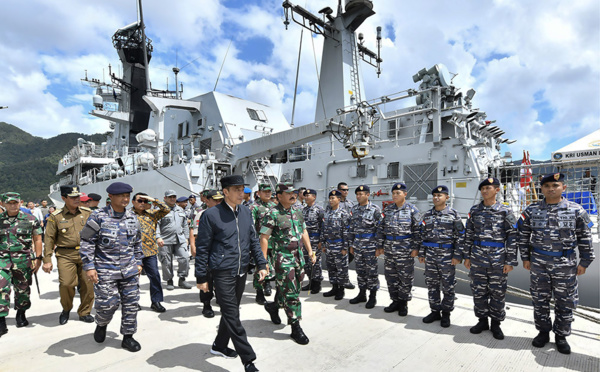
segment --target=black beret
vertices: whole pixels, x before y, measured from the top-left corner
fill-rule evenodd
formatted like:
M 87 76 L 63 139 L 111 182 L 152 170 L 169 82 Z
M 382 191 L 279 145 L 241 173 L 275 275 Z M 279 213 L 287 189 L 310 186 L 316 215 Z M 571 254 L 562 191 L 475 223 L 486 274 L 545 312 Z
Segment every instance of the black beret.
M 238 186 L 240 185 L 244 186 L 248 185 L 244 183 L 244 180 L 242 176 L 238 175 L 229 175 L 231 176 L 222 177 L 220 181 L 221 182 L 221 186 L 224 188 L 231 186 Z
M 370 192 L 370 189 L 368 185 L 361 185 L 357 187 L 355 191 L 355 194 L 362 191 L 366 192 Z
M 444 193 L 448 195 L 449 195 L 449 190 L 447 186 L 443 185 L 439 185 L 433 189 L 431 193 L 432 195 L 436 193 Z
M 500 186 L 500 182 L 497 178 L 491 177 L 482 181 L 479 185 L 478 189 L 481 190 L 482 187 L 485 186 L 491 185 L 494 186 Z
M 102 199 L 101 195 L 95 193 L 92 193 L 88 194 L 88 197 L 94 201 L 100 201 Z
M 564 174 L 560 173 L 552 173 L 554 174 L 549 174 L 543 177 L 540 182 L 541 185 L 548 182 L 563 182 L 564 178 Z
M 193 194 L 189 196 L 188 199 L 192 199 L 192 198 L 196 199 L 196 195 Z
M 74 185 L 64 185 L 60 186 L 60 192 L 61 196 L 65 196 L 66 197 L 68 196 L 73 197 L 80 196 L 81 194 L 80 190 L 79 190 L 78 186 Z
M 338 190 L 333 190 L 329 193 L 329 197 L 334 196 L 338 197 L 339 199 L 342 195 L 341 192 Z
M 316 196 L 317 196 L 317 191 L 314 189 L 306 189 L 304 192 L 304 196 L 309 195 L 307 194 L 312 194 Z
M 407 191 L 407 186 L 403 183 L 395 183 L 392 187 L 391 191 L 399 190 L 403 191 Z
M 113 183 L 107 187 L 106 192 L 109 194 L 115 195 L 127 193 L 131 193 L 133 190 L 132 186 L 128 184 L 121 182 L 115 182 Z

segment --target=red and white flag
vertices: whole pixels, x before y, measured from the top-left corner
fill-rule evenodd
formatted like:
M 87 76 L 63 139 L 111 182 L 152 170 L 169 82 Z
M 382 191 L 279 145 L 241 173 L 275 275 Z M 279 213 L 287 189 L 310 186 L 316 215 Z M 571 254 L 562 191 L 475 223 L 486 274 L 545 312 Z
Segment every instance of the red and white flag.
M 529 157 L 529 153 L 524 150 L 523 153 L 523 157 L 521 165 L 522 167 L 520 170 L 520 187 L 523 188 L 529 189 L 532 181 L 532 175 L 531 162 Z

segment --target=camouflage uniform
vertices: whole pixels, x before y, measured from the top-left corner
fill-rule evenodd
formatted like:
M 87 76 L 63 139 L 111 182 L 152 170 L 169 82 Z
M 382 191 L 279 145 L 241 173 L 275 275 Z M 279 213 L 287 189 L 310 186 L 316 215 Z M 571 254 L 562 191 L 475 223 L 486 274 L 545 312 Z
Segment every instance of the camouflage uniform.
M 322 231 L 320 241 L 326 249 L 327 267 L 330 284 L 343 286 L 344 284 L 349 282 L 348 267 L 348 254 L 342 255 L 341 251 L 348 248 L 348 228 L 350 217 L 350 213 L 345 209 L 339 207 L 335 210 L 329 209 L 324 215 Z
M 348 247 L 353 247 L 356 263 L 356 270 L 359 289 L 374 290 L 379 289 L 378 269 L 376 251 L 377 247 L 376 234 L 377 228 L 382 218 L 381 211 L 379 207 L 369 201 L 365 206 L 357 205 L 353 206 L 351 212 L 351 216 L 349 220 L 348 237 Z
M 120 219 L 110 205 L 93 212 L 80 234 L 81 238 L 81 244 L 80 253 L 85 271 L 96 270 L 99 282 L 94 286 L 95 294 L 96 324 L 102 327 L 108 325 L 120 303 L 122 307 L 122 316 L 120 333 L 124 335 L 133 335 L 137 329 L 137 316 L 139 297 L 139 281 L 137 265 L 142 265 L 143 256 L 140 226 L 136 214 L 130 210 L 126 210 Z
M 303 270 L 304 262 L 300 247 L 302 235 L 306 228 L 303 216 L 301 211 L 292 207 L 288 210 L 284 209 L 282 205 L 278 205 L 270 209 L 263 219 L 260 234 L 269 234 L 275 262 L 275 274 L 277 287 L 275 300 L 279 307 L 283 308 L 288 318 L 288 325 L 301 319 L 301 306 L 299 295 L 304 274 Z
M 465 241 L 462 254 L 463 258 L 471 260 L 471 266 L 469 276 L 471 280 L 471 287 L 473 295 L 475 316 L 479 318 L 491 317 L 492 320 L 501 321 L 505 320 L 505 297 L 507 286 L 507 273 L 503 273 L 504 265 L 517 266 L 516 219 L 509 208 L 498 202 L 491 206 L 485 206 L 483 202 L 472 207 L 469 213 L 466 226 Z
M 423 239 L 419 253 L 419 257 L 425 257 L 425 275 L 430 307 L 432 311 L 438 311 L 451 312 L 454 307 L 455 287 L 456 283 L 455 274 L 455 266 L 451 264 L 452 257 L 461 260 L 461 251 L 460 246 L 464 232 L 464 226 L 458 212 L 452 208 L 447 207 L 440 211 L 436 211 L 434 207 L 424 214 L 421 233 Z M 440 284 L 444 295 L 443 300 L 440 302 Z
M 522 214 L 518 224 L 518 231 L 519 247 L 522 260 L 531 262 L 530 273 L 531 277 L 530 290 L 533 304 L 536 329 L 542 332 L 548 332 L 552 330 L 556 335 L 564 337 L 570 335 L 573 318 L 573 311 L 578 303 L 577 280 L 577 256 L 575 248 L 579 250 L 580 266 L 587 268 L 595 258 L 593 249 L 590 228 L 593 224 L 584 208 L 578 204 L 567 200 L 563 198 L 558 204 L 548 204 L 544 201 L 530 205 Z M 550 301 L 553 295 L 555 300 L 554 312 L 555 316 L 554 325 L 550 317 Z
M 323 281 L 321 262 L 322 250 L 317 249 L 320 240 L 323 220 L 324 216 L 324 208 L 315 203 L 311 206 L 305 206 L 302 211 L 312 249 L 316 256 L 316 261 L 313 265 L 305 248 L 304 253 L 305 264 L 304 269 L 310 280 L 321 282 Z
M 251 212 L 253 219 L 256 231 L 260 233 L 262 224 L 264 217 L 268 214 L 270 209 L 276 206 L 276 204 L 270 201 L 265 203 L 260 199 L 258 199 L 251 208 Z M 267 261 L 270 269 L 269 273 L 265 278 L 263 283 L 260 282 L 259 281 L 260 277 L 257 269 L 253 277 L 253 285 L 256 290 L 263 289 L 263 284 L 267 281 L 272 281 L 275 277 L 274 269 L 273 271 L 274 265 L 273 251 L 272 249 L 271 240 L 269 240 L 269 246 L 267 254 Z
M 10 285 L 13 285 L 15 293 L 15 310 L 25 310 L 29 309 L 31 305 L 30 296 L 30 286 L 32 282 L 32 270 L 34 266 L 33 259 L 35 255 L 32 249 L 33 236 L 42 234 L 40 223 L 36 218 L 32 216 L 19 211 L 15 217 L 8 217 L 7 211 L 0 214 L 0 318 L 7 317 L 10 303 Z
M 419 250 L 421 243 L 421 237 L 420 230 L 422 221 L 420 212 L 413 204 L 406 202 L 400 208 L 395 204 L 388 205 L 384 210 L 382 221 L 377 232 L 377 243 L 379 247 L 384 249 L 385 259 L 385 276 L 388 287 L 389 294 L 392 301 L 408 301 L 412 299 L 411 291 L 414 280 L 414 257 L 410 257 L 413 250 Z

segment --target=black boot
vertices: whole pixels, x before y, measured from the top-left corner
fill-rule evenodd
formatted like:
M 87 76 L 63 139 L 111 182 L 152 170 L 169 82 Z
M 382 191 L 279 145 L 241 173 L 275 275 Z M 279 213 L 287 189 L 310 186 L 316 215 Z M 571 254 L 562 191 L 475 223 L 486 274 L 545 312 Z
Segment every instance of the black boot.
M 270 282 L 270 281 L 266 280 L 263 286 L 264 291 L 264 295 L 268 297 L 271 296 L 272 292 L 272 288 Z
M 100 326 L 98 324 L 94 333 L 94 340 L 98 343 L 103 343 L 105 340 L 106 336 L 106 332 L 107 326 Z
M 441 319 L 440 311 L 434 311 L 432 310 L 430 314 L 422 319 L 423 322 L 428 324 Z
M 265 310 L 269 313 L 272 322 L 277 325 L 281 323 L 281 319 L 278 313 L 279 309 L 278 304 L 275 302 L 269 302 L 264 305 Z
M 214 317 L 214 312 L 210 303 L 210 299 L 209 301 L 202 302 L 204 306 L 202 312 L 203 316 L 207 318 L 211 318 Z
M 442 311 L 441 320 L 441 327 L 447 328 L 451 325 L 450 316 L 450 312 L 444 311 Z
M 400 302 L 395 300 L 393 300 L 391 304 L 388 306 L 384 308 L 384 312 L 389 313 L 391 313 L 399 310 Z
M 314 280 L 312 281 L 311 294 L 318 294 L 321 290 L 321 282 L 317 280 Z
M 544 347 L 550 340 L 549 336 L 549 332 L 546 332 L 540 331 L 536 337 L 532 340 L 532 346 L 539 348 Z
M 0 317 L 0 337 L 8 332 L 7 326 L 6 325 L 5 317 Z
M 304 333 L 300 325 L 299 321 L 297 321 L 291 324 L 292 330 L 291 337 L 294 341 L 298 343 L 298 344 L 305 345 L 309 343 L 309 339 L 308 338 Z
M 399 307 L 398 312 L 399 316 L 407 316 L 408 312 L 407 303 L 409 301 L 405 300 L 399 300 Z
M 491 322 L 491 331 L 495 339 L 502 340 L 504 339 L 504 335 L 500 327 L 500 321 L 492 319 Z
M 478 323 L 474 326 L 470 328 L 470 333 L 475 334 L 480 334 L 482 331 L 491 329 L 489 327 L 488 318 L 486 317 L 482 317 L 481 319 L 480 317 Z
M 124 335 L 124 338 L 121 346 L 131 352 L 136 352 L 140 350 L 141 350 L 141 345 L 134 339 L 133 339 L 132 335 Z
M 555 340 L 557 348 L 558 351 L 563 354 L 570 354 L 571 350 L 570 346 L 567 341 L 565 336 L 563 336 L 555 335 Z
M 365 308 L 370 309 L 374 308 L 374 307 L 376 304 L 377 303 L 376 298 L 377 289 L 372 289 L 370 292 L 369 298 L 365 306 Z
M 301 290 L 303 291 L 307 291 L 311 290 L 312 284 L 313 283 L 309 281 L 309 283 L 302 287 Z
M 262 289 L 257 289 L 256 292 L 256 296 L 255 300 L 257 304 L 263 305 L 266 303 L 266 299 L 264 295 L 264 293 Z
M 16 327 L 19 328 L 27 326 L 29 323 L 25 316 L 25 310 L 17 310 L 16 317 Z
M 327 292 L 324 292 L 323 295 L 325 297 L 331 297 L 335 296 L 338 290 L 338 286 L 337 284 L 333 284 L 331 290 Z
M 338 286 L 337 292 L 336 293 L 334 299 L 340 301 L 338 300 L 342 300 L 345 294 L 345 291 L 344 286 Z
M 357 304 L 363 302 L 367 302 L 366 291 L 366 289 L 360 289 L 359 294 L 354 298 L 349 301 L 350 304 Z

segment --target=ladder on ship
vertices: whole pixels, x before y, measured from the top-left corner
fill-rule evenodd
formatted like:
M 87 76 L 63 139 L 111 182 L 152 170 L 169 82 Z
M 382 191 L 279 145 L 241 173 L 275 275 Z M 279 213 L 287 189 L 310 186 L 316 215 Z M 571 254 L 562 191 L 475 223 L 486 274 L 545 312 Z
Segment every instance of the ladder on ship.
M 249 164 L 249 167 L 257 183 L 257 185 L 265 183 L 269 184 L 271 186 L 271 190 L 275 190 L 274 178 L 267 173 L 266 169 L 268 166 L 270 170 L 270 161 L 266 158 L 253 159 Z M 270 173 L 273 174 L 272 170 Z

